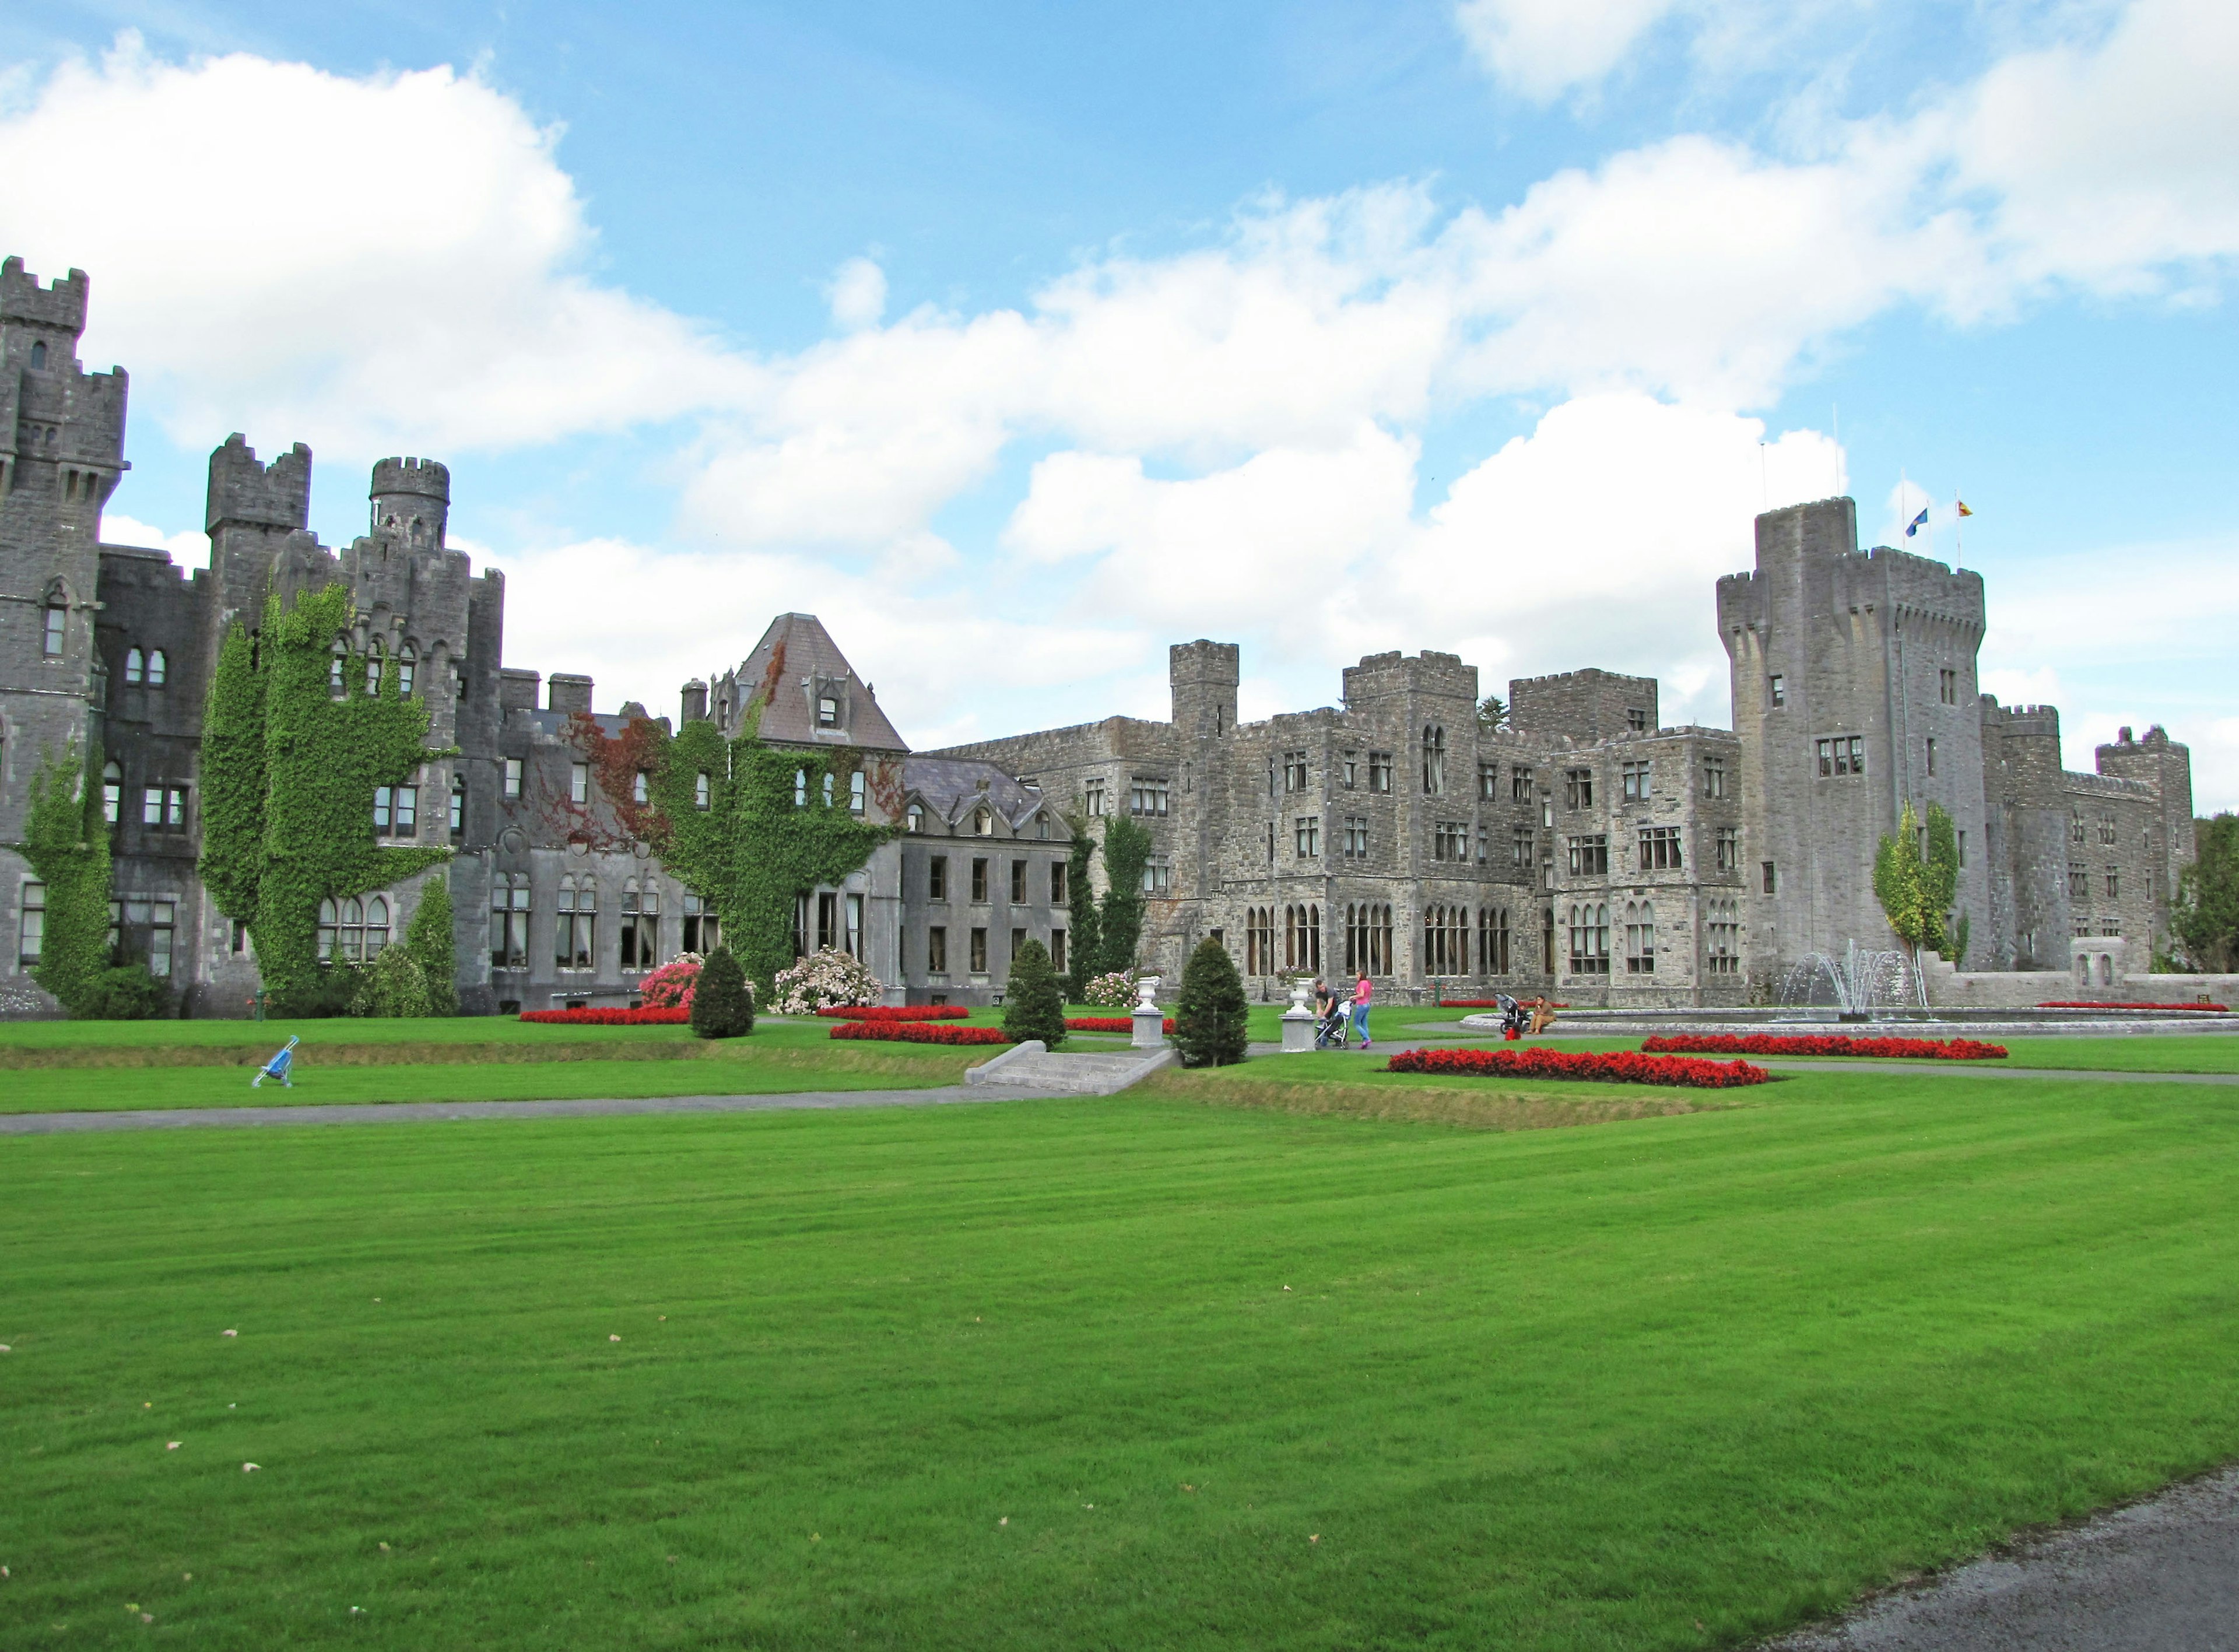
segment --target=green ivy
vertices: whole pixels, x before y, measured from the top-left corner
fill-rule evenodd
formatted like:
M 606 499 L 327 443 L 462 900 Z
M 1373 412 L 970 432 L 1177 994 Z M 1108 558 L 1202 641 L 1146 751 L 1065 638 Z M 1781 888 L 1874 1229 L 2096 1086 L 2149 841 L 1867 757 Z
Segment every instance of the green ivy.
M 314 1007 L 325 1000 L 316 942 L 321 902 L 363 896 L 449 858 L 448 848 L 382 846 L 373 836 L 373 789 L 404 783 L 422 763 L 453 754 L 424 746 L 430 719 L 424 703 L 402 694 L 395 659 L 386 660 L 377 690 L 367 692 L 361 663 L 348 661 L 340 698 L 329 689 L 333 644 L 355 616 L 350 590 L 336 583 L 302 596 L 290 609 L 270 598 L 255 656 L 239 623 L 232 627 L 214 675 L 206 709 L 203 769 L 204 846 L 200 873 L 222 911 L 249 926 L 265 989 L 280 1013 Z
M 1068 989 L 1073 1003 L 1085 1003 L 1086 984 L 1101 969 L 1100 921 L 1092 880 L 1092 866 L 1097 845 L 1091 830 L 1091 817 L 1079 809 L 1065 816 L 1071 839 L 1067 886 L 1071 968 L 1068 974 Z
M 797 896 L 818 886 L 837 884 L 862 866 L 894 829 L 855 817 L 848 809 L 852 776 L 867 766 L 864 754 L 852 749 L 798 750 L 766 747 L 749 725 L 738 738 L 727 740 L 710 721 L 694 720 L 672 737 L 650 721 L 634 721 L 620 736 L 608 737 L 586 719 L 585 739 L 595 742 L 594 771 L 626 826 L 648 843 L 669 870 L 717 908 L 725 942 L 767 1003 L 775 974 L 794 963 L 793 919 Z M 886 813 L 899 803 L 899 774 L 874 771 L 866 776 L 871 799 Z M 634 779 L 641 771 L 648 776 L 648 803 L 634 803 Z M 698 805 L 698 777 L 709 776 L 708 806 Z M 824 803 L 826 777 L 832 781 L 832 803 Z
M 1114 816 L 1107 819 L 1102 851 L 1108 880 L 1100 914 L 1101 963 L 1099 974 L 1128 970 L 1135 967 L 1145 909 L 1141 881 L 1154 843 L 1149 829 L 1126 816 Z
M 75 739 L 60 754 L 48 756 L 30 781 L 22 854 L 44 887 L 45 918 L 41 958 L 32 977 L 75 1017 L 96 1014 L 102 974 L 110 963 L 109 941 L 111 863 L 110 833 L 101 809 L 99 787 L 94 779 L 103 763 L 97 746 L 83 754 Z

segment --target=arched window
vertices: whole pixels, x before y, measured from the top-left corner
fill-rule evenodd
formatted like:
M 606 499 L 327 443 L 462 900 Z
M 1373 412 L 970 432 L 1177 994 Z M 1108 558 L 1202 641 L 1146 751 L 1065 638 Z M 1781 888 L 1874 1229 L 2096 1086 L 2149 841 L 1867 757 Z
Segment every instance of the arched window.
M 375 895 L 368 899 L 366 905 L 364 936 L 364 956 L 368 962 L 374 961 L 389 943 L 390 906 L 383 896 Z
M 365 691 L 369 696 L 378 693 L 381 683 L 382 667 L 383 653 L 380 641 L 376 638 L 369 642 L 366 660 L 365 682 Z
M 114 759 L 105 762 L 103 771 L 103 815 L 105 822 L 112 825 L 118 823 L 121 809 L 122 771 L 119 763 Z
M 704 810 L 711 808 L 712 792 L 712 778 L 709 771 L 700 771 L 696 774 L 694 794 L 694 803 L 697 809 Z
M 867 777 L 864 771 L 859 769 L 851 774 L 849 784 L 849 810 L 854 816 L 861 816 L 866 813 L 867 796 Z
M 408 642 L 402 646 L 399 656 L 399 688 L 402 696 L 409 697 L 415 693 L 416 655 L 414 646 Z
M 821 790 L 822 804 L 827 809 L 833 806 L 835 795 L 835 777 L 828 771 L 822 776 Z
M 370 962 L 387 948 L 389 941 L 390 909 L 385 897 L 376 895 L 363 902 L 355 897 L 322 900 L 319 909 L 318 956 L 322 963 L 337 961 L 349 964 Z
M 922 832 L 925 817 L 925 810 L 920 803 L 913 802 L 905 811 L 905 828 L 907 832 L 914 834 Z
M 454 837 L 462 836 L 463 833 L 466 801 L 466 783 L 462 775 L 455 770 L 451 781 L 448 808 L 448 830 Z
M 47 345 L 43 340 L 33 343 L 30 354 L 30 368 L 34 370 L 42 370 L 47 366 Z
M 411 521 L 409 530 L 409 538 L 415 545 L 422 543 L 427 536 L 423 519 L 415 516 Z
M 1467 974 L 1468 916 L 1465 907 L 1435 903 L 1425 909 L 1425 973 L 1432 977 Z
M 562 969 L 589 969 L 594 968 L 595 954 L 595 932 L 596 895 L 595 879 L 587 874 L 582 878 L 563 877 L 561 881 L 555 934 L 555 963 Z
M 807 800 L 807 778 L 805 768 L 796 769 L 794 786 L 794 803 L 797 808 L 806 806 Z
M 141 649 L 136 646 L 129 649 L 126 656 L 123 673 L 124 682 L 129 684 L 143 683 L 144 676 L 143 656 Z
M 163 686 L 166 681 L 168 664 L 164 650 L 154 649 L 148 655 L 146 680 L 149 686 L 155 687 Z
M 1510 973 L 1511 935 L 1508 909 L 1486 906 L 1479 909 L 1478 920 L 1478 974 L 1487 976 L 1505 976 Z
M 490 926 L 491 967 L 516 969 L 528 968 L 528 935 L 530 893 L 528 875 L 497 873 L 492 882 Z
M 1425 794 L 1438 794 L 1444 790 L 1445 736 L 1442 727 L 1432 725 L 1425 728 L 1423 737 L 1422 757 L 1423 787 Z
M 2102 954 L 2099 963 L 2100 974 L 2100 981 L 2103 985 L 2112 985 L 2114 982 L 2113 960 L 2110 954 Z
M 322 963 L 332 962 L 338 948 L 339 920 L 337 903 L 329 898 L 321 901 L 318 915 L 317 940 L 317 958 Z
M 993 833 L 993 816 L 990 809 L 984 806 L 975 810 L 973 819 L 973 835 L 979 836 L 992 836 Z
M 1628 903 L 1624 909 L 1626 973 L 1632 975 L 1651 975 L 1655 973 L 1655 916 L 1652 903 Z
M 65 596 L 58 589 L 50 592 L 45 609 L 43 637 L 43 652 L 46 657 L 56 657 L 63 654 L 66 637 L 67 603 Z
M 2075 962 L 2075 969 L 2077 986 L 2087 987 L 2090 984 L 2090 960 L 2085 956 L 2079 954 Z
M 349 642 L 347 636 L 338 636 L 331 646 L 329 680 L 329 686 L 331 696 L 339 697 L 345 692 L 345 669 L 349 650 Z
M 1570 948 L 1570 970 L 1571 974 L 1605 975 L 1609 972 L 1609 909 L 1606 903 L 1585 903 L 1571 906 L 1569 915 Z
M 1287 969 L 1317 971 L 1320 969 L 1319 906 L 1311 905 L 1292 905 L 1285 908 L 1285 964 Z

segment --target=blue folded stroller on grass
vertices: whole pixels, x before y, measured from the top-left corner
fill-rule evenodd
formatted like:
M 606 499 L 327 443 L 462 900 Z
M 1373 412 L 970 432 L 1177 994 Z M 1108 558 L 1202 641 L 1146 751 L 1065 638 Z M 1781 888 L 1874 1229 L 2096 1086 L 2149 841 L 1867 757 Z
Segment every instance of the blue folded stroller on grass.
M 259 1087 L 266 1077 L 277 1078 L 285 1088 L 291 1088 L 292 1052 L 299 1042 L 298 1037 L 291 1036 L 285 1046 L 261 1067 L 252 1082 L 252 1089 Z

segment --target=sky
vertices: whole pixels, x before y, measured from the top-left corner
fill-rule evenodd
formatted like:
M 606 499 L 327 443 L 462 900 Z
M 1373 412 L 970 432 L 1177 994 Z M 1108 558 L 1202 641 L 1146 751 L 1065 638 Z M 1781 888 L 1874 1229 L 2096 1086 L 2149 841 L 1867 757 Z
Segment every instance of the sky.
M 2163 724 L 2192 747 L 2199 809 L 2239 808 L 2239 525 L 2225 480 L 2239 427 L 2239 10 L 2224 0 L 1403 0 L 1104 4 L 223 3 L 20 0 L 0 15 L 0 242 L 43 277 L 90 272 L 86 364 L 131 371 L 130 471 L 103 532 L 197 562 L 208 453 L 236 430 L 268 457 L 302 440 L 316 454 L 312 523 L 330 544 L 360 531 L 370 463 L 413 453 L 451 466 L 453 542 L 508 577 L 508 663 L 594 675 L 598 703 L 675 714 L 681 682 L 737 663 L 776 612 L 816 612 L 919 748 L 1120 714 L 1164 716 L 1166 645 L 1205 636 L 1242 644 L 1246 717 L 1334 703 L 1342 666 L 1383 649 L 1457 651 L 1499 693 L 1509 678 L 1593 665 L 1660 677 L 1664 721 L 1731 723 L 1711 582 L 1751 564 L 1751 516 L 1768 506 L 1850 492 L 1864 536 L 1982 570 L 1990 608 L 1982 686 L 2010 703 L 2058 704 L 2071 768 L 2122 725 Z

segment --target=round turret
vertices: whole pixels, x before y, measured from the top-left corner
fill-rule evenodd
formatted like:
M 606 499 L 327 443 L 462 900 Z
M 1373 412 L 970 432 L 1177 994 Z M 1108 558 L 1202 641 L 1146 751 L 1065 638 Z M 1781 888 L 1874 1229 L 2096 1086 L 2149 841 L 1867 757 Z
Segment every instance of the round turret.
M 435 460 L 414 457 L 390 457 L 376 463 L 372 471 L 370 529 L 374 534 L 391 537 L 411 546 L 439 548 L 444 543 L 447 526 L 449 479 L 447 467 Z

